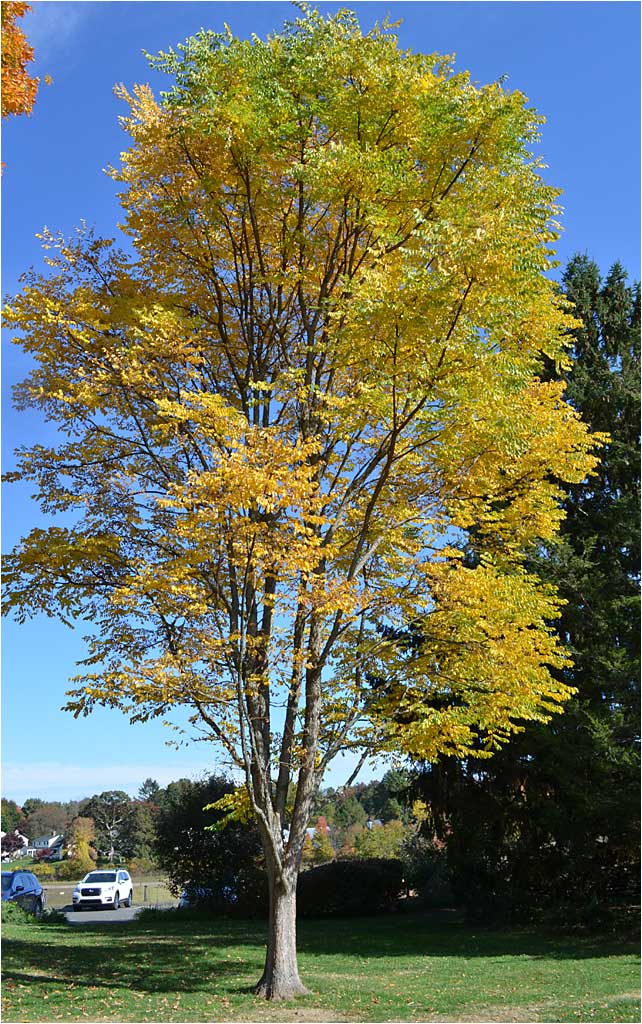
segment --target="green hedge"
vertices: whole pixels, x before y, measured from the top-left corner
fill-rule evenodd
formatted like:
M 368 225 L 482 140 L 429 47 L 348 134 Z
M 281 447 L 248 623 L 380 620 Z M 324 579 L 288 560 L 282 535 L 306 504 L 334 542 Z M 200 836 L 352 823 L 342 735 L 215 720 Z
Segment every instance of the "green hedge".
M 389 911 L 395 908 L 400 897 L 405 891 L 402 862 L 397 859 L 372 858 L 365 860 L 339 860 L 305 870 L 299 876 L 297 888 L 297 912 L 300 917 L 316 918 L 332 916 L 361 916 Z M 254 865 L 238 870 L 236 878 L 236 887 L 233 900 L 225 897 L 216 885 L 212 886 L 211 895 L 200 904 L 203 912 L 215 915 L 223 914 L 246 918 L 267 916 L 268 902 L 267 879 L 263 870 Z
M 395 859 L 371 858 L 366 860 L 339 860 L 304 871 L 299 877 L 297 891 L 298 914 L 302 917 L 357 916 L 380 913 L 394 909 L 404 889 L 402 861 Z

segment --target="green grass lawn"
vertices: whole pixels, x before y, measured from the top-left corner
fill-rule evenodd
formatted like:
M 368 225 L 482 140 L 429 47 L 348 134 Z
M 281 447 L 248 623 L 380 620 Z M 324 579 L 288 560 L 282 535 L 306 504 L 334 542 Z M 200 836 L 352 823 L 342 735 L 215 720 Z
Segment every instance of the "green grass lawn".
M 528 931 L 489 931 L 468 927 L 449 915 L 395 915 L 358 920 L 304 921 L 299 926 L 300 972 L 312 995 L 287 1004 L 267 1004 L 252 995 L 250 989 L 261 973 L 265 930 L 263 923 L 208 919 L 192 914 L 149 912 L 146 918 L 132 923 L 79 925 L 9 921 L 3 928 L 3 1019 L 7 1022 L 69 1021 L 178 1022 L 231 1021 L 459 1021 L 635 1022 L 639 1017 L 637 945 L 608 939 L 552 937 Z

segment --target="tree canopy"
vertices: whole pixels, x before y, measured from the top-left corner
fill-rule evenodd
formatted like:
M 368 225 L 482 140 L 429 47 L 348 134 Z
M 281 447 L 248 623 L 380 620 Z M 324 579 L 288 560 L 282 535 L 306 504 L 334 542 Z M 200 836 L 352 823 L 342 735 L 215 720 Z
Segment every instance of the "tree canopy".
M 228 907 L 232 898 L 247 909 L 250 896 L 256 896 L 256 879 L 262 880 L 258 863 L 262 850 L 256 825 L 233 823 L 222 829 L 216 827 L 223 819 L 223 812 L 211 807 L 224 796 L 234 792 L 234 785 L 219 775 L 196 781 L 185 779 L 170 783 L 164 792 L 160 812 L 156 823 L 153 847 L 158 865 L 166 871 L 172 888 L 177 895 L 184 890 L 194 896 L 194 890 L 202 888 L 207 892 L 206 902 L 219 909 Z
M 110 790 L 92 796 L 82 807 L 82 819 L 92 819 L 94 823 L 96 846 L 111 862 L 117 852 L 121 856 L 132 852 L 135 823 L 134 816 L 134 806 L 127 793 L 121 790 Z
M 21 808 L 13 800 L 2 798 L 1 803 L 1 821 L 0 826 L 3 832 L 7 833 L 12 832 L 23 824 L 24 818 Z
M 34 50 L 28 43 L 25 35 L 15 22 L 31 9 L 30 5 L 22 0 L 4 0 L 0 6 L 1 18 L 2 79 L 1 83 L 2 101 L 2 117 L 21 114 L 29 114 L 33 107 L 40 79 L 30 77 L 27 71 L 27 65 L 33 60 Z
M 518 92 L 474 84 L 442 57 L 401 51 L 387 23 L 364 35 L 349 11 L 327 18 L 309 10 L 266 41 L 204 32 L 150 62 L 176 82 L 158 101 L 148 86 L 117 90 L 130 109 L 123 121 L 132 143 L 115 170 L 132 256 L 83 229 L 70 241 L 43 231 L 51 272 L 29 275 L 5 314 L 36 365 L 17 393 L 18 405 L 36 407 L 60 429 L 56 444 L 23 448 L 15 477 L 32 480 L 45 511 L 75 515 L 75 524 L 34 530 L 7 560 L 8 603 L 20 616 L 40 611 L 94 622 L 86 667 L 68 706 L 80 715 L 103 703 L 142 721 L 186 706 L 202 739 L 219 743 L 245 774 L 247 796 L 262 833 L 270 884 L 290 901 L 271 938 L 262 992 L 272 996 L 301 990 L 291 962 L 280 962 L 275 935 L 293 934 L 293 892 L 312 798 L 328 762 L 341 750 L 400 748 L 424 757 L 469 751 L 480 735 L 487 754 L 525 719 L 546 720 L 571 693 L 557 675 L 567 658 L 549 624 L 558 612 L 555 592 L 523 568 L 524 545 L 553 537 L 562 516 L 558 480 L 578 482 L 596 465 L 587 429 L 564 399 L 563 382 L 541 380 L 542 357 L 565 360 L 565 336 L 574 321 L 546 272 L 552 266 L 557 192 L 543 182 L 533 150 L 541 121 Z M 420 657 L 407 658 L 385 631 L 420 617 L 431 623 Z M 464 565 L 454 541 L 474 525 L 483 556 L 474 570 Z

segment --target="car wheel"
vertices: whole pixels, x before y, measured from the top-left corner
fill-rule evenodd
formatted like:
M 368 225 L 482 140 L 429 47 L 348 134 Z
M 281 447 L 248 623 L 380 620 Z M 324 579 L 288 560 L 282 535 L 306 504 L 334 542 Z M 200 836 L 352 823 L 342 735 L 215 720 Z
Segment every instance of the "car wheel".
M 38 898 L 35 903 L 34 912 L 36 917 L 39 918 L 43 915 L 43 903 L 41 898 Z
M 120 906 L 120 902 L 119 895 L 118 893 L 114 896 L 113 905 L 113 910 L 118 910 Z
M 133 901 L 133 889 L 130 889 L 129 895 L 127 899 L 124 901 L 124 905 L 128 908 L 132 907 Z

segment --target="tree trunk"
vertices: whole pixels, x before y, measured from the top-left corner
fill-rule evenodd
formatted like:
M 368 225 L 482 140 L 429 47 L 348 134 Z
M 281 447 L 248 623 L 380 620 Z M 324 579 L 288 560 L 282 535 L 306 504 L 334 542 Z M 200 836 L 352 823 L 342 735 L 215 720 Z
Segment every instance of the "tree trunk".
M 296 874 L 285 881 L 280 881 L 269 869 L 269 926 L 265 966 L 263 974 L 255 989 L 255 993 L 271 1000 L 288 999 L 309 993 L 301 982 L 298 972 L 296 944 Z

